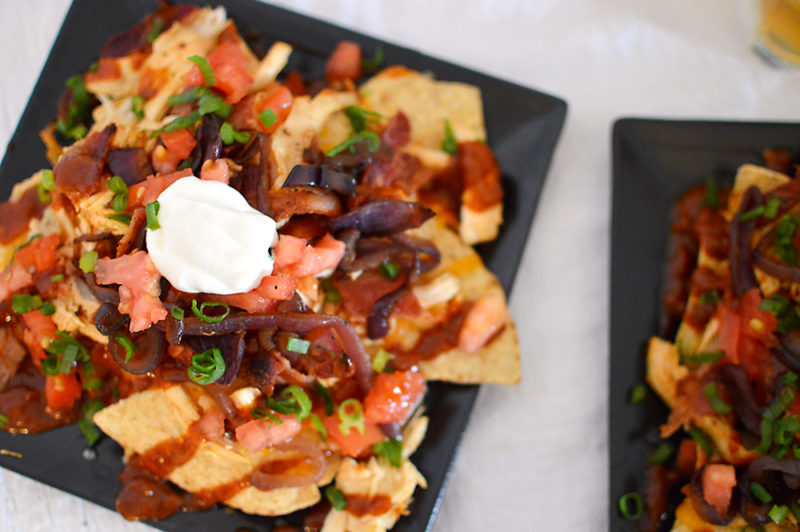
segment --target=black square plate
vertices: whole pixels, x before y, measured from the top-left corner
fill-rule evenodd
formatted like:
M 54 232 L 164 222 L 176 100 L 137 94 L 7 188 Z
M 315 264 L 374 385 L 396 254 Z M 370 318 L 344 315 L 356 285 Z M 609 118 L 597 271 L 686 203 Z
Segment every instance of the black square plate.
M 384 43 L 385 64 L 403 64 L 416 70 L 433 72 L 439 79 L 467 82 L 482 88 L 489 141 L 503 170 L 503 182 L 506 192 L 506 222 L 497 241 L 479 248 L 482 256 L 508 292 L 511 288 L 549 164 L 566 114 L 566 103 L 557 98 L 456 66 L 399 46 Z M 124 2 L 101 0 L 74 0 L 0 167 L 0 197 L 7 197 L 15 182 L 48 165 L 38 133 L 53 117 L 66 80 L 75 73 L 85 71 L 109 37 L 134 25 L 156 7 L 156 0 L 131 0 Z M 13 436 L 0 430 L 0 447 L 23 454 L 23 460 L 0 455 L 1 466 L 113 509 L 122 465 L 120 448 L 106 437 L 97 445 L 98 459 L 90 462 L 80 458 L 86 443 L 75 425 L 32 436 Z M 287 70 L 296 69 L 311 79 L 323 77 L 325 58 L 340 40 L 356 40 L 369 55 L 379 40 L 252 0 L 222 0 L 211 4 L 222 4 L 256 51 L 263 53 L 274 40 L 283 40 L 296 47 Z M 413 460 L 430 484 L 427 490 L 417 490 L 410 515 L 401 519 L 394 530 L 425 530 L 431 528 L 456 449 L 464 430 L 479 387 L 438 384 L 431 384 L 427 404 L 430 417 L 430 432 Z M 166 530 L 235 530 L 240 527 L 266 531 L 287 519 L 270 519 L 214 510 L 200 513 L 181 513 L 153 525 Z M 287 520 L 297 522 L 297 515 Z M 208 4 L 204 1 L 187 3 Z
M 746 163 L 761 163 L 763 149 L 785 147 L 795 152 L 800 145 L 800 124 L 622 119 L 615 123 L 613 135 L 613 196 L 611 270 L 611 338 L 609 399 L 610 493 L 609 515 L 610 531 L 637 530 L 637 523 L 622 518 L 617 507 L 619 497 L 626 492 L 637 492 L 643 496 L 648 456 L 658 442 L 658 427 L 666 421 L 668 411 L 653 391 L 649 389 L 645 402 L 634 406 L 627 405 L 631 387 L 644 382 L 646 345 L 651 336 L 658 335 L 662 316 L 662 282 L 668 249 L 669 221 L 674 202 L 690 187 L 703 184 L 712 175 L 718 183 L 731 184 L 739 165 Z

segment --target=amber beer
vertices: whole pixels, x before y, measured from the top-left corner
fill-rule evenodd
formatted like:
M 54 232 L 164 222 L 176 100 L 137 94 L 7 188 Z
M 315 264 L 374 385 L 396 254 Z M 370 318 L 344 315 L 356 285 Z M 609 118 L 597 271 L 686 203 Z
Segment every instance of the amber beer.
M 782 66 L 800 66 L 800 0 L 761 0 L 761 20 L 755 44 L 755 49 L 769 61 L 774 64 Z

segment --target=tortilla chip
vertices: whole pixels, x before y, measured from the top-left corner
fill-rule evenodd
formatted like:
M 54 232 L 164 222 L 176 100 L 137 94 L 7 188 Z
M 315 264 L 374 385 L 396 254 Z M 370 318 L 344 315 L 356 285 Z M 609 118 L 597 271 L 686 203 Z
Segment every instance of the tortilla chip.
M 441 353 L 431 360 L 421 360 L 419 366 L 426 379 L 463 383 L 480 383 L 513 384 L 519 382 L 521 374 L 519 347 L 515 326 L 509 314 L 504 329 L 476 353 L 467 353 L 457 348 Z M 420 284 L 436 282 L 444 276 L 450 276 L 456 279 L 459 288 L 456 297 L 465 302 L 471 302 L 490 295 L 505 297 L 502 287 L 494 275 L 488 271 L 474 249 L 464 242 L 436 216 L 414 232 L 416 236 L 431 240 L 440 252 L 442 261 L 435 269 L 423 276 Z M 427 327 L 423 318 L 405 318 L 393 320 L 394 325 L 384 340 L 384 345 L 400 344 L 410 348 Z M 447 282 L 442 290 L 449 290 L 450 278 L 446 277 Z
M 703 519 L 697 514 L 688 498 L 685 498 L 675 511 L 675 521 L 672 528 L 672 532 L 694 532 L 698 531 L 715 532 L 739 532 L 748 528 L 748 524 L 741 515 L 737 515 L 728 525 L 716 525 L 710 524 Z M 758 528 L 767 532 L 777 532 L 783 530 L 780 525 L 770 523 Z
M 192 422 L 201 416 L 198 404 L 204 404 L 205 392 L 198 388 L 186 390 L 185 385 L 175 385 L 168 388 L 152 388 L 132 395 L 102 410 L 95 415 L 94 422 L 125 449 L 126 455 L 141 454 L 161 442 L 186 436 Z M 291 456 L 292 452 L 267 449 L 258 453 L 250 453 L 239 444 L 226 440 L 218 442 L 202 441 L 190 460 L 172 471 L 167 478 L 181 488 L 191 492 L 209 490 L 238 481 L 263 464 Z M 282 515 L 316 504 L 321 497 L 317 486 L 330 482 L 338 470 L 340 458 L 336 456 L 330 459 L 323 478 L 315 485 L 264 491 L 250 486 L 223 502 L 248 513 L 263 515 Z
M 729 197 L 726 213 L 728 215 L 728 219 L 732 219 L 738 209 L 743 193 L 751 186 L 755 186 L 759 188 L 762 193 L 766 193 L 790 181 L 790 177 L 782 173 L 759 166 L 751 164 L 744 164 L 738 169 L 733 188 Z
M 401 66 L 392 66 L 377 74 L 360 87 L 364 107 L 390 117 L 401 111 L 406 114 L 411 124 L 411 143 L 441 151 L 441 143 L 444 138 L 445 120 L 449 121 L 458 142 L 486 139 L 481 93 L 478 87 L 457 82 L 436 81 L 431 77 Z

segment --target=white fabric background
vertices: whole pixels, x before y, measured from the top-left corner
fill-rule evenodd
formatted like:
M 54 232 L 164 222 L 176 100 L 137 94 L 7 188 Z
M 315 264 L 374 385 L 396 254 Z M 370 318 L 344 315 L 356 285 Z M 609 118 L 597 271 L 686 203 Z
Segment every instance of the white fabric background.
M 277 0 L 281 5 L 562 97 L 569 102 L 568 118 L 552 165 L 510 303 L 519 326 L 523 357 L 523 383 L 513 388 L 485 387 L 481 390 L 435 529 L 439 531 L 527 530 L 607 530 L 607 423 L 610 179 L 610 133 L 613 121 L 620 116 L 778 120 L 800 120 L 800 71 L 777 71 L 763 64 L 749 49 L 754 26 L 754 0 L 437 0 L 339 0 Z M 0 147 L 8 142 L 68 7 L 68 0 L 0 0 Z M 118 515 L 12 473 L 0 469 L 0 531 L 66 530 L 95 531 L 145 530 L 145 526 L 126 522 Z

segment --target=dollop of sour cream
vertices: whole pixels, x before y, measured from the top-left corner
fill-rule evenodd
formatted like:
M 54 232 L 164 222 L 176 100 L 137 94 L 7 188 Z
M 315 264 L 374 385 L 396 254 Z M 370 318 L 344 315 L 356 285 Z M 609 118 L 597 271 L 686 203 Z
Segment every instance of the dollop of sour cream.
M 275 220 L 252 208 L 238 191 L 223 183 L 190 176 L 179 179 L 160 194 L 157 218 L 160 228 L 146 230 L 146 241 L 149 255 L 159 272 L 178 290 L 195 293 L 228 294 L 247 292 L 257 287 L 264 276 L 272 273 L 273 263 L 269 248 L 277 244 L 278 236 Z

